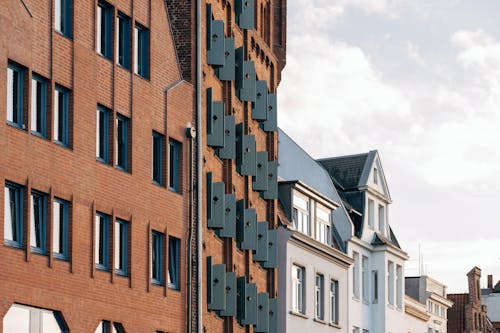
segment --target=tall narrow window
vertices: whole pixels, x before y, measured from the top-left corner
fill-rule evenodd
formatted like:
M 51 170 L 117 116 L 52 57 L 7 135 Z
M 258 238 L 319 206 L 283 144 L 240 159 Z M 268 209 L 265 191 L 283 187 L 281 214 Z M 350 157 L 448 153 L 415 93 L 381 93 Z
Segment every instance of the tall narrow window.
M 338 324 L 339 322 L 339 290 L 338 281 L 334 280 L 331 280 L 330 285 L 330 300 L 331 306 L 330 304 L 331 312 L 331 317 L 330 321 L 334 324 Z
M 110 217 L 107 215 L 101 213 L 97 213 L 95 217 L 95 261 L 97 269 L 108 270 L 109 268 L 109 241 L 108 239 L 109 235 L 109 225 Z
M 163 275 L 163 252 L 164 234 L 156 231 L 152 232 L 151 265 L 151 276 L 153 284 L 162 285 L 164 280 Z
M 316 318 L 323 320 L 324 318 L 324 276 L 321 274 L 316 274 L 315 295 L 316 307 Z
M 375 228 L 374 227 L 374 201 L 370 199 L 368 199 L 368 224 L 371 229 Z
M 129 224 L 125 221 L 120 219 L 116 219 L 114 229 L 114 264 L 116 273 L 124 276 L 128 275 L 128 228 Z
M 180 239 L 173 237 L 169 237 L 169 251 L 168 274 L 169 279 L 168 282 L 169 287 L 175 289 L 179 289 L 180 285 L 179 284 L 179 264 L 180 260 L 179 255 L 179 249 Z
M 325 244 L 329 245 L 331 241 L 330 222 L 330 210 L 322 205 L 317 204 L 316 211 L 316 233 L 315 238 L 319 241 Z
M 179 192 L 180 188 L 180 176 L 182 164 L 181 155 L 182 157 L 181 148 L 181 143 L 175 140 L 170 139 L 169 144 L 169 187 L 176 192 Z
M 146 79 L 149 79 L 149 30 L 142 26 L 136 23 L 134 30 L 134 72 L 139 75 Z
M 20 128 L 23 128 L 24 123 L 23 114 L 24 105 L 23 100 L 24 70 L 20 67 L 10 62 L 9 62 L 7 70 L 7 122 L 10 124 Z
M 368 257 L 364 256 L 362 256 L 362 298 L 364 302 L 369 302 L 369 274 L 368 261 Z
M 164 143 L 165 137 L 161 134 L 157 132 L 153 131 L 152 138 L 153 149 L 152 164 L 152 174 L 153 182 L 159 185 L 164 185 L 163 168 L 163 163 L 164 157 L 163 159 Z
M 116 158 L 115 162 L 116 166 L 124 170 L 128 171 L 128 137 L 129 123 L 129 119 L 123 116 L 118 115 L 116 119 L 116 137 L 115 141 L 116 145 L 115 150 Z
M 305 270 L 302 266 L 294 265 L 292 267 L 292 311 L 300 313 L 305 313 L 304 298 L 305 295 L 304 290 L 304 286 Z
M 57 84 L 54 93 L 54 104 L 53 127 L 52 131 L 54 141 L 62 145 L 67 146 L 69 141 L 68 138 L 69 109 L 69 91 L 66 89 L 58 85 Z
M 360 262 L 359 253 L 355 252 L 353 252 L 354 265 L 353 266 L 353 293 L 354 297 L 359 299 L 359 290 L 360 286 L 359 281 L 359 276 Z
M 68 259 L 68 242 L 69 228 L 68 224 L 69 214 L 69 204 L 67 201 L 56 198 L 53 203 L 52 220 L 52 245 L 53 249 L 54 257 L 65 260 Z
M 55 0 L 55 30 L 60 33 L 69 38 L 73 37 L 72 36 L 72 0 Z
M 392 261 L 388 261 L 388 282 L 387 286 L 388 290 L 388 300 L 389 304 L 394 305 L 394 264 Z
M 113 13 L 114 9 L 111 5 L 104 1 L 99 1 L 97 11 L 97 29 L 96 33 L 97 43 L 97 52 L 101 55 L 109 59 L 112 59 L 112 44 L 113 42 L 112 35 Z
M 311 232 L 309 214 L 309 206 L 310 208 L 309 199 L 305 196 L 299 195 L 298 193 L 294 193 L 293 198 L 293 222 L 295 229 L 305 234 L 310 236 Z
M 4 238 L 5 244 L 17 247 L 22 247 L 23 207 L 23 188 L 19 185 L 11 183 L 6 183 L 4 190 Z
M 396 265 L 396 302 L 397 308 L 402 309 L 403 296 L 402 291 L 403 281 L 402 270 L 402 266 L 400 265 Z
M 378 170 L 379 169 L 375 168 L 373 170 L 373 182 L 376 184 L 378 184 Z
M 116 62 L 121 66 L 127 69 L 130 69 L 130 42 L 131 44 L 130 36 L 131 22 L 130 18 L 122 13 L 119 13 L 116 22 Z
M 107 163 L 109 162 L 109 126 L 110 110 L 102 106 L 98 106 L 97 110 L 96 129 L 96 158 L 102 162 Z
M 378 301 L 378 271 L 374 270 L 372 272 L 372 301 L 373 303 L 377 303 Z
M 44 254 L 46 253 L 46 207 L 47 199 L 46 195 L 36 191 L 32 191 L 31 195 L 30 206 L 30 246 L 32 251 L 37 253 Z
M 381 205 L 379 205 L 378 210 L 379 225 L 379 229 L 382 234 L 385 234 L 385 224 L 386 226 L 385 218 L 386 214 L 385 211 L 385 207 Z
M 33 74 L 32 78 L 31 97 L 31 132 L 39 135 L 45 138 L 46 134 L 46 115 L 47 105 L 46 101 L 47 91 L 47 87 L 46 80 L 39 76 Z

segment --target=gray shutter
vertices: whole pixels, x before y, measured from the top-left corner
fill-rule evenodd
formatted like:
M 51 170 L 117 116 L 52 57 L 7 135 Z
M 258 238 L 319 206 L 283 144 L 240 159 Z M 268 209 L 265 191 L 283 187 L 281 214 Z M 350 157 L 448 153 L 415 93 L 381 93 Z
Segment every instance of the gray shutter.
M 238 297 L 237 304 L 237 316 L 238 322 L 242 325 L 253 325 L 257 324 L 257 288 L 255 283 L 246 283 L 246 277 L 239 277 L 237 280 Z
M 278 310 L 277 298 L 270 298 L 269 301 L 269 333 L 278 333 L 278 320 L 277 316 L 278 314 L 277 310 Z
M 266 121 L 264 121 L 263 126 L 264 131 L 268 131 L 269 132 L 273 131 L 277 131 L 277 99 L 276 94 L 268 94 L 268 99 L 267 97 L 268 105 Z
M 269 296 L 267 292 L 259 293 L 257 297 L 257 324 L 254 328 L 254 332 L 269 332 Z
M 268 225 L 267 221 L 263 221 L 258 223 L 257 232 L 257 248 L 253 255 L 253 260 L 255 261 L 264 262 L 268 260 Z
M 236 159 L 236 148 L 235 125 L 235 121 L 234 116 L 230 115 L 226 115 L 224 123 L 224 147 L 218 149 L 218 154 L 219 158 L 224 159 Z
M 212 228 L 224 228 L 224 203 L 225 199 L 224 188 L 225 187 L 223 182 L 214 183 L 212 179 L 212 173 L 207 173 L 207 227 Z
M 268 154 L 267 150 L 262 152 L 256 152 L 256 174 L 254 178 L 253 176 L 252 189 L 255 191 L 264 191 L 268 190 Z
M 225 61 L 225 52 L 224 23 L 222 20 L 211 20 L 211 34 L 206 37 L 210 40 L 206 43 L 211 47 L 207 49 L 207 64 L 217 66 L 223 66 Z
M 243 123 L 239 123 L 241 124 L 236 125 L 236 166 L 237 172 L 244 176 L 254 176 L 256 172 L 256 148 L 255 135 L 243 135 Z
M 254 0 L 235 0 L 235 11 L 236 21 L 238 25 L 241 29 L 247 29 L 254 30 Z
M 268 188 L 267 190 L 263 192 L 263 198 L 266 199 L 277 199 L 278 195 L 278 184 L 277 177 L 278 161 L 269 161 L 268 164 L 268 179 L 267 177 Z
M 253 61 L 244 61 L 244 48 L 243 46 L 235 50 L 235 81 L 236 95 L 241 101 L 245 101 L 254 102 L 256 95 L 256 77 L 254 63 Z
M 268 230 L 268 260 L 261 265 L 265 268 L 276 268 L 277 266 L 277 231 L 275 230 Z
M 236 276 L 236 272 L 226 272 L 226 299 L 225 310 L 223 310 L 218 314 L 221 316 L 236 316 L 236 301 L 237 293 Z
M 267 119 L 268 97 L 267 81 L 260 80 L 256 82 L 256 98 L 253 104 L 252 115 L 252 119 L 262 121 Z
M 245 204 L 244 200 L 239 200 L 237 203 L 237 243 L 238 247 L 242 250 L 255 250 L 257 246 L 257 215 L 255 209 L 252 208 L 248 209 L 243 208 Z
M 235 80 L 235 53 L 234 38 L 228 37 L 225 40 L 225 60 L 223 66 L 216 69 L 216 74 L 221 81 L 231 81 Z
M 236 198 L 235 194 L 226 194 L 225 197 L 224 224 L 224 228 L 216 230 L 218 236 L 225 238 L 236 238 Z
M 218 147 L 224 147 L 224 103 L 221 101 L 213 101 L 212 88 L 208 88 L 206 91 L 207 105 L 206 104 L 207 110 L 207 145 Z
M 225 310 L 226 292 L 226 285 L 225 281 L 226 275 L 225 269 L 225 264 L 221 264 L 213 265 L 211 257 L 207 257 L 207 301 L 209 310 Z

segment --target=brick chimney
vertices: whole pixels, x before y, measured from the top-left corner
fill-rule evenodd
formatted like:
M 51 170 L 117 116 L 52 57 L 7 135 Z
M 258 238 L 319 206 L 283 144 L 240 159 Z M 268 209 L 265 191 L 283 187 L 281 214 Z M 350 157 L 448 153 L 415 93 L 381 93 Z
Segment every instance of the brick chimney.
M 487 277 L 487 287 L 490 291 L 490 293 L 492 292 L 493 288 L 493 275 L 489 274 Z

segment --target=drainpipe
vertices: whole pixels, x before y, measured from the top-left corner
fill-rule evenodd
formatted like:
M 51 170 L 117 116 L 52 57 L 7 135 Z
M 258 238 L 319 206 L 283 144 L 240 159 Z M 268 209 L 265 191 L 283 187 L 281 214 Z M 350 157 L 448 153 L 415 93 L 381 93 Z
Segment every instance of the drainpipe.
M 196 137 L 196 128 L 189 122 L 186 127 L 186 135 L 189 140 L 189 209 L 189 223 L 188 246 L 187 265 L 188 263 L 188 273 L 187 308 L 187 333 L 192 333 L 192 265 L 192 240 L 194 227 L 193 206 L 194 201 L 193 180 L 193 141 Z

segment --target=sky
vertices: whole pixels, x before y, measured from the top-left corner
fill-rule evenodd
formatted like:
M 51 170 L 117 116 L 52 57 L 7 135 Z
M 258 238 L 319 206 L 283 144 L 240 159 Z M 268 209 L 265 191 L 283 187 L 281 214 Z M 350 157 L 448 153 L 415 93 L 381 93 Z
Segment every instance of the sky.
M 406 275 L 418 275 L 420 245 L 425 273 L 449 286 L 448 292 L 467 292 L 466 273 L 476 265 L 482 269 L 482 285 L 486 286 L 486 276 L 493 273 L 495 282 L 500 280 L 500 27 L 496 13 L 500 12 L 500 1 L 489 0 L 289 0 L 288 5 L 287 38 L 287 62 L 278 91 L 279 126 L 315 158 L 345 155 L 378 149 L 393 200 L 389 212 L 389 221 L 402 247 L 411 256 L 406 265 Z

